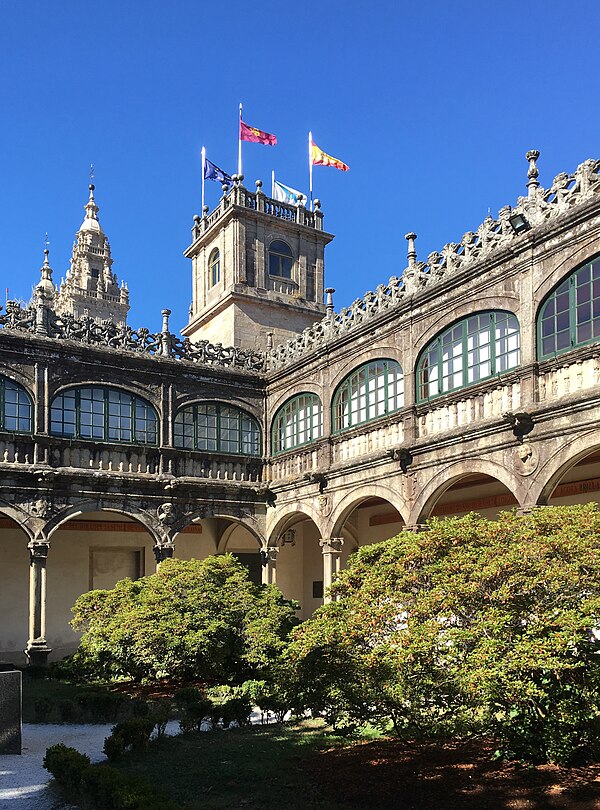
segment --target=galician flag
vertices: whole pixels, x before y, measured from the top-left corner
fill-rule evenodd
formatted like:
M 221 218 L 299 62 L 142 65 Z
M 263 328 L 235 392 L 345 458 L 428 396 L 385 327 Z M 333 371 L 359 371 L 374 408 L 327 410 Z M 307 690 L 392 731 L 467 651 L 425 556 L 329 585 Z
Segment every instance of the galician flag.
M 349 171 L 349 166 L 338 159 L 331 156 L 321 150 L 315 143 L 311 141 L 311 157 L 313 165 L 320 165 L 333 167 L 343 171 Z
M 248 141 L 273 146 L 277 144 L 277 137 L 274 135 L 250 126 L 243 122 L 240 117 L 240 141 Z
M 301 192 L 275 180 L 273 184 L 273 199 L 282 202 L 294 205 L 303 205 L 306 200 L 306 196 Z

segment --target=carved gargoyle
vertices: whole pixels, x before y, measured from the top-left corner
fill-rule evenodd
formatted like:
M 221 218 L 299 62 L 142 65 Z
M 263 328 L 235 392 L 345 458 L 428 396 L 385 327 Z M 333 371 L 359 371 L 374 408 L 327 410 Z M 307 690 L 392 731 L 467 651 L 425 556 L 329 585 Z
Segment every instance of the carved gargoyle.
M 406 474 L 410 465 L 412 464 L 413 458 L 411 453 L 407 448 L 397 447 L 388 450 L 388 454 L 392 460 L 399 462 L 402 472 Z
M 303 479 L 311 483 L 315 483 L 319 485 L 319 493 L 322 494 L 327 486 L 327 478 L 325 474 L 321 472 L 306 472 Z
M 509 423 L 515 437 L 519 442 L 523 442 L 523 437 L 533 431 L 534 423 L 532 416 L 525 412 L 514 413 L 512 412 L 507 412 L 502 415 L 503 419 Z

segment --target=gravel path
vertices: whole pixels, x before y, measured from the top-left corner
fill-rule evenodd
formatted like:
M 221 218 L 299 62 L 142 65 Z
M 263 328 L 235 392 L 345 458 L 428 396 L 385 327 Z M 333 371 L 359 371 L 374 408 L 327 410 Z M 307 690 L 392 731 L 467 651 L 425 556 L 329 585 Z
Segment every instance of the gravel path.
M 104 742 L 114 724 L 94 725 L 23 724 L 23 755 L 0 755 L 0 810 L 66 810 L 69 806 L 59 800 L 57 794 L 47 787 L 51 775 L 43 768 L 42 762 L 47 748 L 51 745 L 61 742 L 87 754 L 93 762 L 105 759 L 102 749 Z M 176 734 L 179 730 L 178 722 L 172 720 L 167 729 L 168 734 Z

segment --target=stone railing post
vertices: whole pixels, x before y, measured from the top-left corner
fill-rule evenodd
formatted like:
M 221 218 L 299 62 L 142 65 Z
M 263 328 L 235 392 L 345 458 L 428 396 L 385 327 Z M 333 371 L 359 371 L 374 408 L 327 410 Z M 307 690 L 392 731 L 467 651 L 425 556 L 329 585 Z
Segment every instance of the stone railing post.
M 34 540 L 28 544 L 30 555 L 29 602 L 29 636 L 25 653 L 31 665 L 45 666 L 51 649 L 46 642 L 46 607 L 47 591 L 46 566 L 48 553 L 50 546 L 49 542 L 44 540 L 40 541 Z
M 332 597 L 328 595 L 328 591 L 340 569 L 342 548 L 344 542 L 342 538 L 324 538 L 319 541 L 323 557 L 323 579 L 324 603 L 332 602 Z
M 261 548 L 262 576 L 262 584 L 267 585 L 276 584 L 277 579 L 276 574 L 277 556 L 280 548 L 276 546 L 268 546 L 262 549 Z

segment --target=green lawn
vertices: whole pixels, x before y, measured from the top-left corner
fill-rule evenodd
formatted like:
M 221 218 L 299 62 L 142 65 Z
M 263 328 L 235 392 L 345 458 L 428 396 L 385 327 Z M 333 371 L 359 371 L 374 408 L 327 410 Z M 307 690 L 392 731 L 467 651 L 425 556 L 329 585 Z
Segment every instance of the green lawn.
M 139 776 L 186 809 L 221 810 L 238 808 L 248 810 L 348 810 L 349 805 L 335 803 L 321 795 L 318 788 L 311 778 L 308 759 L 318 751 L 341 745 L 344 741 L 326 732 L 323 724 L 317 720 L 290 727 L 261 726 L 223 731 L 190 734 L 166 738 L 152 745 L 148 753 L 129 755 L 116 766 L 128 774 Z

